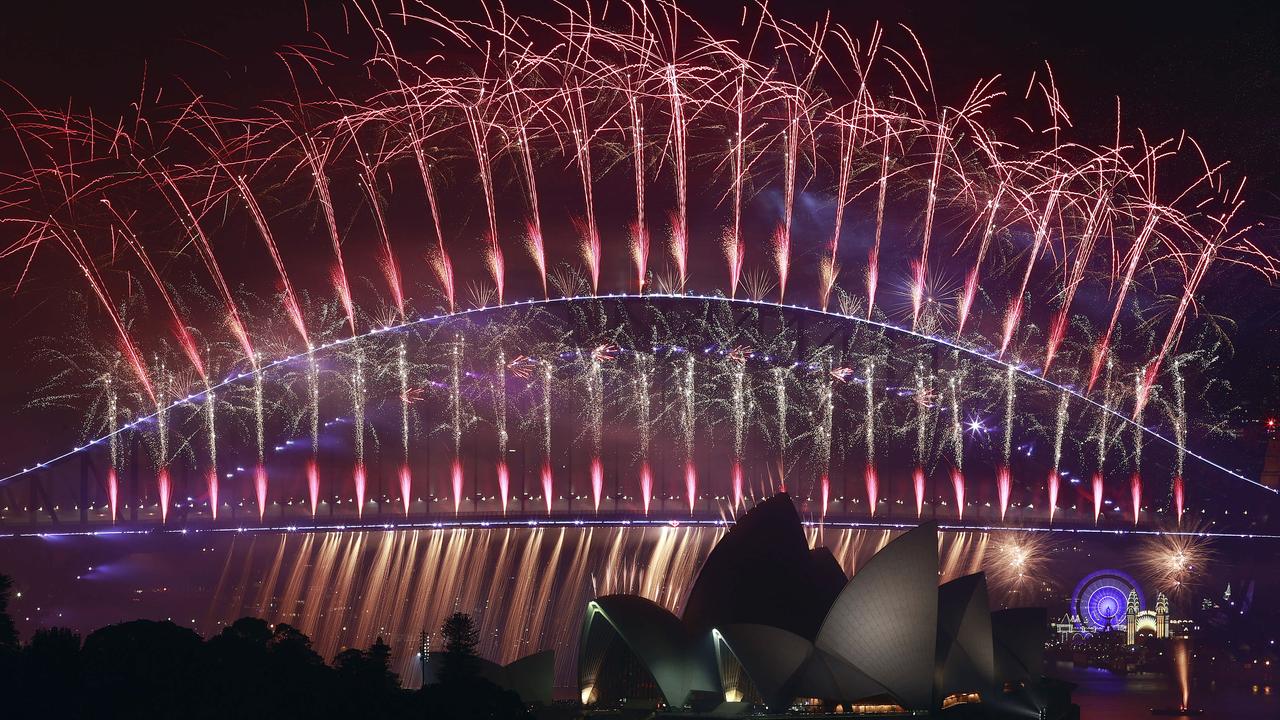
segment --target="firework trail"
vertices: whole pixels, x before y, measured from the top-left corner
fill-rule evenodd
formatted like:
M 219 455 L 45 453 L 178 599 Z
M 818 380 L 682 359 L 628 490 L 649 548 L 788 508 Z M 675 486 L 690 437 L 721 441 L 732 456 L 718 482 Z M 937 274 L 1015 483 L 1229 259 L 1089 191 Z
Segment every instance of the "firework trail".
M 216 421 L 216 397 L 213 390 L 206 386 L 203 405 L 207 441 L 208 463 L 206 470 L 206 487 L 208 494 L 210 511 L 212 519 L 217 520 L 219 505 L 219 488 Z
M 628 115 L 630 123 L 631 152 L 635 186 L 636 218 L 631 227 L 631 255 L 635 271 L 637 293 L 644 293 L 649 261 L 650 241 L 645 216 L 645 166 L 643 116 L 637 99 L 634 93 L 628 93 Z
M 671 113 L 670 134 L 674 164 L 676 191 L 676 208 L 672 215 L 671 245 L 673 258 L 677 266 L 679 290 L 683 293 L 688 279 L 688 258 L 689 248 L 687 192 L 687 136 L 688 130 L 684 107 L 684 98 L 680 90 L 675 62 L 673 62 L 667 65 L 666 77 Z
M 580 90 L 570 96 L 570 107 L 568 115 L 571 122 L 571 132 L 575 147 L 575 157 L 578 167 L 584 196 L 585 217 L 578 222 L 581 236 L 581 248 L 591 282 L 592 295 L 598 294 L 601 262 L 601 242 L 596 219 L 592 186 L 593 178 L 590 143 L 591 139 L 590 130 L 587 125 L 587 114 L 586 103 Z
M 257 363 L 257 356 L 250 341 L 248 332 L 221 268 L 213 251 L 213 246 L 198 217 L 170 174 L 163 169 L 156 173 L 147 173 L 180 222 L 189 232 L 192 242 L 202 262 L 213 281 L 227 313 L 226 320 L 233 335 L 240 345 L 246 359 L 253 363 Z
M 1053 179 L 1046 203 L 1036 228 L 1022 281 L 1018 291 L 1013 297 L 1006 312 L 1004 327 L 999 350 L 1001 357 L 1006 352 L 1014 334 L 1020 326 L 1025 307 L 1026 294 L 1033 270 L 1048 244 L 1051 225 L 1061 192 L 1062 176 Z
M 1147 252 L 1149 243 L 1155 235 L 1157 223 L 1161 216 L 1161 208 L 1153 203 L 1148 203 L 1148 210 L 1140 230 L 1135 237 L 1125 257 L 1123 276 L 1117 285 L 1117 296 L 1107 328 L 1099 340 L 1095 348 L 1087 386 L 1087 390 L 1092 391 L 1103 365 L 1109 357 L 1110 343 L 1128 292 Z M 1154 182 L 1154 161 L 1151 167 Z
M 1096 244 L 1107 224 L 1107 215 L 1110 209 L 1106 202 L 1113 188 L 1113 184 L 1099 181 L 1091 200 L 1084 229 L 1069 261 L 1064 263 L 1066 270 L 1061 307 L 1053 316 L 1050 322 L 1046 344 L 1045 358 L 1042 370 L 1047 373 L 1066 334 L 1072 302 L 1084 279 L 1089 263 L 1093 258 Z
M 1133 418 L 1137 418 L 1145 407 L 1149 393 L 1163 361 L 1175 347 L 1183 329 L 1187 311 L 1191 306 L 1198 290 L 1218 253 L 1229 243 L 1249 229 L 1243 228 L 1229 234 L 1232 218 L 1241 206 L 1238 198 L 1234 205 L 1212 220 L 1219 226 L 1216 234 L 1203 239 L 1194 266 L 1190 271 L 1177 307 L 1170 322 L 1169 328 L 1157 354 L 1147 365 L 1136 397 Z
M 847 200 L 847 194 L 852 172 L 855 127 L 842 117 L 840 121 L 840 154 L 834 224 L 831 239 L 828 244 L 828 255 L 820 265 L 819 307 L 823 310 L 827 309 L 831 292 L 834 287 L 839 270 L 838 257 L 839 242 Z
M 303 131 L 297 138 L 309 168 L 316 199 L 320 205 L 334 255 L 335 264 L 332 275 L 337 296 L 343 308 L 352 335 L 356 335 L 355 320 L 355 311 L 342 250 L 342 242 L 339 232 L 331 193 L 330 182 L 325 166 L 336 144 L 331 140 L 316 139 L 315 134 Z
M 302 311 L 277 245 L 259 205 L 249 186 L 242 177 L 234 176 L 233 179 L 261 237 L 270 254 L 282 288 L 286 313 L 299 334 L 304 346 L 310 347 L 310 342 Z
M 1060 395 L 1056 416 L 1054 440 L 1053 461 L 1048 478 L 1049 512 L 1049 521 L 1052 522 L 1056 510 L 1061 478 L 1059 468 L 1063 443 L 1068 416 L 1070 394 L 1064 390 Z
M 131 370 L 152 402 L 156 399 L 155 390 L 142 358 L 134 342 L 112 300 L 97 267 L 92 261 L 88 251 L 78 236 L 57 230 L 57 237 L 85 277 L 93 293 L 108 316 L 121 344 L 122 350 Z
M 732 226 L 722 242 L 729 271 L 729 297 L 734 298 L 740 282 L 742 267 L 745 256 L 745 243 L 742 236 L 741 220 L 743 196 L 743 187 L 746 172 L 745 159 L 746 139 L 744 135 L 745 108 L 744 103 L 744 69 L 740 74 L 736 87 L 734 113 L 735 126 L 733 136 L 730 140 L 728 157 L 731 175 L 730 188 L 732 196 Z
M 413 147 L 430 212 L 436 240 L 435 248 L 428 255 L 428 261 L 437 278 L 445 298 L 447 311 L 451 313 L 456 310 L 456 301 L 455 280 L 451 261 L 444 244 L 444 238 L 434 183 L 431 177 L 431 168 L 421 148 L 421 142 L 415 141 Z
M 121 233 L 147 272 L 161 296 L 171 316 L 175 335 L 180 347 L 201 379 L 207 384 L 207 373 L 191 332 L 179 313 L 172 295 L 157 271 L 144 247 L 125 221 L 115 211 L 107 199 L 103 198 L 101 202 L 109 209 L 121 226 Z
M 997 187 L 993 197 L 988 203 L 985 226 L 973 266 L 967 275 L 961 297 L 957 305 L 957 323 L 956 336 L 959 337 L 962 333 L 970 315 L 979 285 L 980 272 L 982 264 L 990 247 L 996 227 L 997 214 L 1000 208 L 1002 199 L 1006 186 L 1002 180 Z
M 928 269 L 928 258 L 932 237 L 939 188 L 940 174 L 947 136 L 947 126 L 945 111 L 941 122 L 937 129 L 936 141 L 933 156 L 931 175 L 928 184 L 928 192 L 926 204 L 920 257 L 913 265 L 914 275 L 911 287 L 912 315 L 912 327 L 918 322 L 922 307 Z
M 796 183 L 796 168 L 799 143 L 799 112 L 789 99 L 787 103 L 788 117 L 788 129 L 784 131 L 782 140 L 784 148 L 783 160 L 784 168 L 783 190 L 784 194 L 783 217 L 782 223 L 775 231 L 772 246 L 775 269 L 778 278 L 779 302 L 784 302 L 790 269 L 791 239 Z
M 513 106 L 512 115 L 515 127 L 517 150 L 521 163 L 522 177 L 524 181 L 529 211 L 526 235 L 527 247 L 533 260 L 539 276 L 544 298 L 548 297 L 547 292 L 547 264 L 539 203 L 536 175 L 533 162 L 533 152 L 529 134 L 530 110 L 524 107 L 522 100 L 525 94 L 515 87 L 513 78 L 509 78 L 510 91 L 506 95 Z
M 963 473 L 963 429 L 961 420 L 958 396 L 959 395 L 958 378 L 954 377 L 949 380 L 949 393 L 951 417 L 951 438 L 953 461 L 951 476 L 957 507 L 958 518 L 963 519 L 965 504 L 965 481 Z
M 362 176 L 356 183 L 365 189 L 380 244 L 380 255 L 379 262 L 388 286 L 399 319 L 402 323 L 406 319 L 405 304 L 405 296 L 400 268 L 392 247 L 383 211 L 381 199 L 377 190 L 377 178 L 373 167 L 362 161 Z
M 876 224 L 873 244 L 868 256 L 868 266 L 866 274 L 867 304 L 867 317 L 871 319 L 874 308 L 879 275 L 879 258 L 883 228 L 884 214 L 888 181 L 890 141 L 892 133 L 889 125 L 886 121 L 883 137 L 883 145 L 878 184 L 878 197 L 876 209 Z
M 484 198 L 488 224 L 486 239 L 487 248 L 486 262 L 497 291 L 497 304 L 501 305 L 503 301 L 505 282 L 505 269 L 502 251 L 499 243 L 489 144 L 490 121 L 481 115 L 480 109 L 489 95 L 483 85 L 479 92 L 479 100 L 477 104 L 465 103 L 462 107 L 479 171 L 479 178 Z

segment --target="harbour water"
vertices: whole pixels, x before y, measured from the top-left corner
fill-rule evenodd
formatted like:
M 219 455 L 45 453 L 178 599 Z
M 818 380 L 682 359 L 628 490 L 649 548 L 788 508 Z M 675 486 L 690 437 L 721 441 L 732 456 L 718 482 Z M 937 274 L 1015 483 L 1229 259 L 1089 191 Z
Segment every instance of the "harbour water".
M 1047 674 L 1078 684 L 1073 700 L 1081 706 L 1081 720 L 1134 720 L 1153 717 L 1149 710 L 1154 707 L 1166 708 L 1177 705 L 1179 693 L 1173 679 L 1162 675 L 1144 673 L 1121 675 L 1097 668 L 1079 668 L 1068 662 L 1060 662 L 1046 667 Z M 1197 683 L 1193 680 L 1190 698 L 1192 707 L 1204 709 L 1203 720 L 1280 720 L 1280 688 L 1248 687 L 1224 686 L 1218 683 Z

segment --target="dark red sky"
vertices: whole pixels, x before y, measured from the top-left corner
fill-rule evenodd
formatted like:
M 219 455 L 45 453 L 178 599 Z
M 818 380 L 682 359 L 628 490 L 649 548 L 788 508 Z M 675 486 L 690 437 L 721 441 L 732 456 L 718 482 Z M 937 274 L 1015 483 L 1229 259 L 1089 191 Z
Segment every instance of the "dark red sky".
M 1273 2 L 1201 7 L 1191 13 L 1169 3 L 901 3 L 841 2 L 831 12 L 834 19 L 862 34 L 877 20 L 887 25 L 905 23 L 917 32 L 929 56 L 937 85 L 962 96 L 977 78 L 1002 73 L 1015 94 L 1046 60 L 1051 64 L 1080 139 L 1106 142 L 1113 132 L 1115 97 L 1122 98 L 1126 128 L 1143 127 L 1153 139 L 1174 136 L 1185 129 L 1201 140 L 1214 160 L 1230 160 L 1234 171 L 1247 177 L 1250 218 L 1280 224 L 1280 133 L 1274 120 L 1280 113 L 1280 13 Z M 285 43 L 314 41 L 307 22 L 338 47 L 361 51 L 369 40 L 360 21 L 340 4 L 284 0 L 189 3 L 83 3 L 52 1 L 9 7 L 0 30 L 0 77 L 38 105 L 90 108 L 103 117 L 124 112 L 137 95 L 145 71 L 149 88 L 166 87 L 181 95 L 183 84 L 230 103 L 249 104 L 280 91 L 273 53 Z M 1246 295 L 1226 293 L 1216 310 L 1238 321 L 1237 355 L 1226 370 L 1250 416 L 1260 417 L 1280 407 L 1276 367 L 1280 365 L 1280 292 L 1255 281 Z M 12 354 L 0 365 L 11 379 L 0 391 L 0 407 L 15 408 L 24 404 L 42 371 L 22 361 L 33 318 L 44 317 L 39 293 L 0 298 L 0 317 L 7 318 Z M 822 2 L 775 3 L 774 11 L 803 24 L 828 12 Z M 725 12 L 723 2 L 686 4 L 710 22 L 736 23 L 737 12 Z M 0 284 L 10 284 L 20 268 L 13 263 L 0 267 Z M 0 89 L 0 108 L 20 107 L 16 94 Z M 1256 235 L 1274 249 L 1280 233 L 1266 228 Z M 539 3 L 514 3 L 513 11 L 538 11 Z M 474 3 L 460 2 L 458 12 L 474 12 Z

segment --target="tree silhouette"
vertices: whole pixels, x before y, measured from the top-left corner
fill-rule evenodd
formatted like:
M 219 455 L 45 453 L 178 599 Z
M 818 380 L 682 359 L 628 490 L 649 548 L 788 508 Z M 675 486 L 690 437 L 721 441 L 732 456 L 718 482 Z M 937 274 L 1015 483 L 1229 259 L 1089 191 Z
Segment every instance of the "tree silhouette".
M 445 641 L 445 649 L 439 676 L 440 681 L 446 684 L 466 682 L 479 676 L 480 662 L 476 649 L 478 642 L 478 632 L 471 617 L 464 613 L 455 613 L 446 618 L 441 631 Z
M 19 649 L 19 642 L 16 628 L 8 612 L 9 594 L 12 588 L 12 581 L 9 576 L 0 574 L 0 655 L 17 653 Z

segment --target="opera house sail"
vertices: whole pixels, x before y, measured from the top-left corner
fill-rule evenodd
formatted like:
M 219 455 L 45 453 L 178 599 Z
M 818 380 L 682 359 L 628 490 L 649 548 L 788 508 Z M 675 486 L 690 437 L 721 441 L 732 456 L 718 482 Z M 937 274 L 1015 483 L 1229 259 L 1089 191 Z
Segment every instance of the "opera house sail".
M 608 595 L 591 600 L 585 612 L 578 656 L 578 677 L 582 703 L 597 708 L 621 707 L 690 708 L 720 715 L 799 708 L 832 712 L 937 711 L 958 705 L 982 704 L 984 715 L 1043 713 L 1048 693 L 1030 691 L 1046 681 L 1041 676 L 1046 614 L 1039 607 L 990 612 L 985 578 L 980 572 L 938 586 L 938 529 L 927 523 L 899 535 L 848 579 L 827 548 L 810 548 L 799 513 L 790 497 L 781 493 L 760 503 L 738 520 L 707 557 L 679 617 L 648 599 L 631 595 Z

